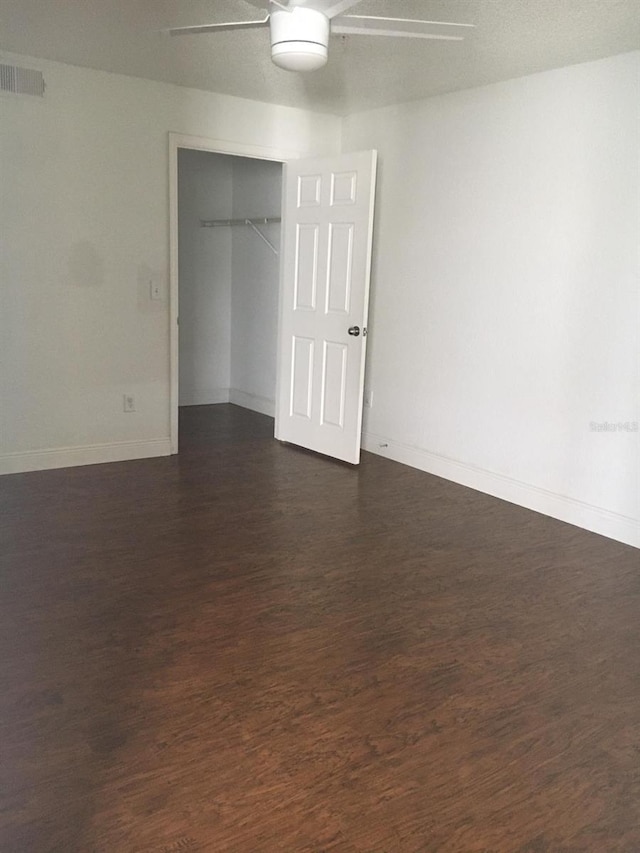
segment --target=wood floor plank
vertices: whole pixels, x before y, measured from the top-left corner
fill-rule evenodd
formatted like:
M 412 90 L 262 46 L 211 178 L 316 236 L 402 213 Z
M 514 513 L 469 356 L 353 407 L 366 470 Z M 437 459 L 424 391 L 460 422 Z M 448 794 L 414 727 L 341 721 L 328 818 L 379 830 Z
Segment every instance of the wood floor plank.
M 179 853 L 186 851 L 389 853 L 638 853 L 640 847 L 640 563 L 636 550 L 367 453 L 358 470 L 273 441 L 271 419 L 225 404 L 182 410 L 180 456 L 11 476 L 0 479 L 1 588 L 0 593 L 0 850 L 4 853 Z

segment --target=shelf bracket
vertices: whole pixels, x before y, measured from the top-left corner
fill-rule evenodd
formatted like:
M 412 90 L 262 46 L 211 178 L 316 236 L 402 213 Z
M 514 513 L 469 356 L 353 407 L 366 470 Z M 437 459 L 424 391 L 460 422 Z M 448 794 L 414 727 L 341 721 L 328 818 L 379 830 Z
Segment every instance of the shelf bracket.
M 271 250 L 276 256 L 279 254 L 277 249 L 271 242 L 250 219 L 246 219 L 245 224 L 252 228 L 253 231 L 268 245 Z

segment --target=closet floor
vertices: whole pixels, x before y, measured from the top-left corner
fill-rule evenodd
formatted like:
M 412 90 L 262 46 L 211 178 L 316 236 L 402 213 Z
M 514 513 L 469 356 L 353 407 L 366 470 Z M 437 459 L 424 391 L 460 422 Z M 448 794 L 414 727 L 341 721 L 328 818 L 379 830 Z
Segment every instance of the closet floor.
M 368 453 L 358 470 L 273 441 L 271 419 L 228 404 L 182 410 L 180 456 L 10 476 L 0 479 L 2 686 L 0 693 L 0 849 L 5 853 L 181 853 L 185 851 L 397 853 L 573 853 L 640 850 L 640 578 L 638 551 Z

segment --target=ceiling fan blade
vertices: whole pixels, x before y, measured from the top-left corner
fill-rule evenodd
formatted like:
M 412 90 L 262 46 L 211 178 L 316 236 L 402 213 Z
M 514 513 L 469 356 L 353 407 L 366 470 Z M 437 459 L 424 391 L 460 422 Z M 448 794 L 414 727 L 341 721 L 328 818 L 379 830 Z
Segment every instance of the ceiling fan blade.
M 453 41 L 463 41 L 465 37 L 443 34 L 437 34 L 406 30 L 400 30 L 384 29 L 376 27 L 356 26 L 344 25 L 340 24 L 331 27 L 332 34 L 345 35 L 354 35 L 377 36 L 412 38 Z
M 215 32 L 267 27 L 269 24 L 269 13 L 263 19 L 252 21 L 229 22 L 206 25 L 200 25 L 172 28 L 167 31 L 171 36 L 182 35 L 190 35 Z
M 343 15 L 333 20 L 332 31 L 338 33 L 338 27 L 346 26 L 360 30 L 366 30 L 366 34 L 381 34 L 390 35 L 393 29 L 393 35 L 399 35 L 421 37 L 437 38 L 448 40 L 461 40 L 462 36 L 449 34 L 441 35 L 424 34 L 425 29 L 433 27 L 464 28 L 475 28 L 474 24 L 401 18 L 360 15 Z

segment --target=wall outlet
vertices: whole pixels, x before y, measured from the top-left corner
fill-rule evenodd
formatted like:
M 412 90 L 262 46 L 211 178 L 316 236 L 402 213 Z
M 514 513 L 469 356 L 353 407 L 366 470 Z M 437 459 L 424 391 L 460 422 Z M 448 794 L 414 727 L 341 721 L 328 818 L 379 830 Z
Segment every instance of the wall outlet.
M 373 402 L 373 390 L 365 388 L 364 395 L 364 406 L 371 409 Z
M 136 412 L 135 400 L 135 396 L 128 394 L 123 394 L 123 410 L 125 413 Z
M 163 297 L 162 294 L 162 288 L 161 283 L 158 278 L 153 278 L 149 280 L 150 299 L 156 301 L 161 301 Z

